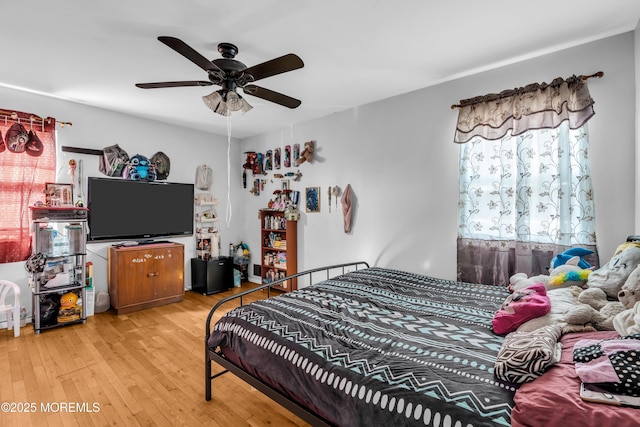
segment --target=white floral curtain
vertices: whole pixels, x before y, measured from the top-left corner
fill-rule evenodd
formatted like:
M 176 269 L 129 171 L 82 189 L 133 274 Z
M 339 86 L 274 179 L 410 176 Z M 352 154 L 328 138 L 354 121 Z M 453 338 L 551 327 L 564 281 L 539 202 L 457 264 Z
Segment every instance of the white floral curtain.
M 593 116 L 593 103 L 583 78 L 557 79 L 550 85 L 541 84 L 511 91 L 509 96 L 489 96 L 467 101 L 467 105 L 462 105 L 456 132 L 456 142 L 469 141 L 460 147 L 460 181 L 458 251 L 458 280 L 479 283 L 508 284 L 509 276 L 521 271 L 529 275 L 548 274 L 547 268 L 554 255 L 575 246 L 591 249 L 594 253 L 586 260 L 594 266 L 598 264 L 595 231 L 595 215 L 590 173 L 587 120 Z

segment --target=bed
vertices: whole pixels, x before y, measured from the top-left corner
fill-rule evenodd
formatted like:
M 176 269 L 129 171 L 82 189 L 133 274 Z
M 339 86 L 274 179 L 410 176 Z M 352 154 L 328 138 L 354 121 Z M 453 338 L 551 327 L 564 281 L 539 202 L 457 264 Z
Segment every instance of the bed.
M 243 297 L 252 292 L 267 292 L 281 281 L 260 286 L 224 299 L 214 306 L 207 317 L 205 328 L 205 400 L 211 400 L 212 382 L 218 376 L 230 371 L 313 425 L 368 426 L 376 425 L 457 426 L 533 426 L 554 424 L 537 422 L 545 416 L 535 415 L 539 411 L 557 412 L 560 398 L 529 400 L 518 389 L 517 384 L 499 380 L 494 373 L 494 366 L 505 337 L 492 333 L 492 318 L 510 293 L 501 287 L 444 280 L 403 271 L 369 266 L 366 262 L 354 262 L 305 271 L 284 279 L 308 277 L 309 285 L 299 290 L 243 305 Z M 583 412 L 594 408 L 607 414 L 612 411 L 608 405 L 581 402 L 577 407 L 575 399 L 566 404 L 566 410 L 578 408 Z M 628 420 L 638 419 L 639 410 L 617 407 L 620 427 Z M 219 310 L 238 298 L 241 305 L 220 316 Z M 576 378 L 570 378 L 571 385 L 557 393 L 575 395 Z M 554 376 L 545 373 L 526 387 L 541 392 L 536 383 Z M 213 373 L 215 365 L 220 365 L 223 370 Z

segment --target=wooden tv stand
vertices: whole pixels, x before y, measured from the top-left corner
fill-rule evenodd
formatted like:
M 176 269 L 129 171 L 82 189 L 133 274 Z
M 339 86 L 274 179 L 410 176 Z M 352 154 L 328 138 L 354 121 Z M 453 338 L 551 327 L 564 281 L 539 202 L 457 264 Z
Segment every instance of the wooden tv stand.
M 108 283 L 111 307 L 118 314 L 122 314 L 181 301 L 184 295 L 184 245 L 177 243 L 161 243 L 155 244 L 132 246 L 109 247 L 108 258 Z

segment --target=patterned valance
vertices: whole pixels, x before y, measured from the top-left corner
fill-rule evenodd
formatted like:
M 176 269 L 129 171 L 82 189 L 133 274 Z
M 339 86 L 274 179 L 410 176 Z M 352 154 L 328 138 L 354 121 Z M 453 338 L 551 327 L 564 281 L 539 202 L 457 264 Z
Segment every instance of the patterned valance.
M 536 83 L 520 88 L 502 91 L 498 94 L 490 94 L 461 101 L 457 106 L 460 110 L 454 139 L 455 143 L 464 143 L 477 136 L 490 140 L 502 139 L 510 130 L 513 135 L 518 135 L 532 129 L 555 128 L 567 120 L 571 129 L 579 128 L 595 114 L 593 108 L 594 102 L 590 95 L 586 82 L 587 77 L 575 75 L 567 79 L 556 78 L 550 84 Z

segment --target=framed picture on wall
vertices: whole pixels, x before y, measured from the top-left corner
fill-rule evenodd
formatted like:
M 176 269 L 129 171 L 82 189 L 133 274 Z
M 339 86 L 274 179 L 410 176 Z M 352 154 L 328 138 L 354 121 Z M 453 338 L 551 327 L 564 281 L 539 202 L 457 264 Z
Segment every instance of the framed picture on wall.
M 307 187 L 305 193 L 305 198 L 306 212 L 311 213 L 320 212 L 320 196 L 319 198 L 320 191 L 320 187 Z
M 46 205 L 54 207 L 64 207 L 73 206 L 73 184 L 47 183 L 45 185 L 45 201 Z

